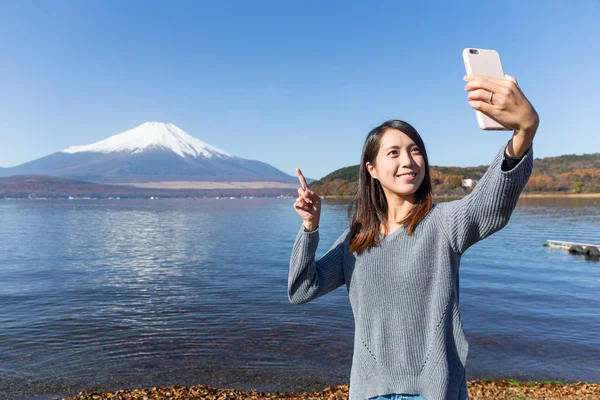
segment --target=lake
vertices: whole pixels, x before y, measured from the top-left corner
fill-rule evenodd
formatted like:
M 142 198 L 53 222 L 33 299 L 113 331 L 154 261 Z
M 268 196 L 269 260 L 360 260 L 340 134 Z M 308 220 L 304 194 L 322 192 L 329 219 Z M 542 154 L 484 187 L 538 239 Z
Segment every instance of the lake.
M 287 298 L 289 256 L 302 219 L 293 211 L 294 198 L 251 198 L 243 199 L 73 200 L 0 200 L 0 397 L 10 399 L 48 399 L 74 394 L 84 390 L 113 390 L 125 388 L 199 384 L 265 391 L 308 391 L 349 382 L 354 328 L 353 317 L 345 286 L 305 305 L 292 305 Z M 468 378 L 510 378 L 527 380 L 600 381 L 600 261 L 542 246 L 547 239 L 600 243 L 600 199 L 522 198 L 507 227 L 469 249 L 462 258 L 460 273 L 462 320 L 470 348 L 467 366 Z M 324 199 L 317 258 L 323 255 L 346 227 L 347 200 Z

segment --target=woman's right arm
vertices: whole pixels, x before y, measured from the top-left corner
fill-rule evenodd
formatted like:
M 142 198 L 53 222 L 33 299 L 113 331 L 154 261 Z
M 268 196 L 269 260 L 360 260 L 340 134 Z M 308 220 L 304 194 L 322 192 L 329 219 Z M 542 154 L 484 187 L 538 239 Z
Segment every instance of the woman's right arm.
M 336 289 L 345 283 L 343 268 L 346 240 L 350 230 L 348 229 L 342 234 L 323 257 L 315 262 L 315 256 L 319 240 L 319 233 L 318 228 L 312 232 L 306 231 L 303 225 L 298 233 L 291 256 L 288 283 L 288 297 L 290 302 L 294 304 L 304 304 Z
M 297 173 L 301 186 L 298 190 L 298 197 L 294 205 L 295 210 L 303 220 L 303 224 L 296 238 L 291 257 L 288 284 L 288 298 L 292 304 L 302 304 L 321 296 L 335 289 L 344 283 L 343 265 L 344 249 L 344 239 L 349 230 L 343 234 L 321 260 L 315 261 L 315 256 L 319 240 L 318 224 L 320 220 L 321 200 L 319 196 L 309 189 L 306 180 L 298 168 Z

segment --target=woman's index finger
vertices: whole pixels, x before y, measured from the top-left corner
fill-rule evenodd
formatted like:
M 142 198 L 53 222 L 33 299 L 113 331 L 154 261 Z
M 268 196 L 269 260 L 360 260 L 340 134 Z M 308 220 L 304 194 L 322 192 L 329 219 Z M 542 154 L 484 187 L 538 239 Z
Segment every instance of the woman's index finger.
M 308 185 L 300 169 L 296 167 L 296 171 L 303 190 L 307 190 Z
M 507 80 L 499 80 L 495 78 L 482 77 L 482 78 L 474 80 L 468 80 L 464 90 L 470 91 L 478 89 L 483 89 L 491 92 L 498 93 L 500 89 L 506 86 Z
M 471 75 L 467 75 L 465 80 L 468 81 L 478 80 L 478 79 L 484 82 L 490 82 L 494 84 L 500 85 L 504 85 L 508 79 L 506 77 L 500 78 L 489 76 L 477 74 L 469 74 Z

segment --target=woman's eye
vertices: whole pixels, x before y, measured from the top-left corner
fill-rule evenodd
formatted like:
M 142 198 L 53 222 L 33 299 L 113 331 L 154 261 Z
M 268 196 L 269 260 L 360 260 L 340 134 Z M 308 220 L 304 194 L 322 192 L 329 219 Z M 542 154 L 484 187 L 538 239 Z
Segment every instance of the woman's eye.
M 389 152 L 388 155 L 390 155 L 394 153 L 398 153 L 397 152 L 396 150 L 393 150 Z
M 418 153 L 416 154 L 419 154 L 421 153 L 420 149 L 416 148 L 414 148 L 413 147 L 412 152 Z

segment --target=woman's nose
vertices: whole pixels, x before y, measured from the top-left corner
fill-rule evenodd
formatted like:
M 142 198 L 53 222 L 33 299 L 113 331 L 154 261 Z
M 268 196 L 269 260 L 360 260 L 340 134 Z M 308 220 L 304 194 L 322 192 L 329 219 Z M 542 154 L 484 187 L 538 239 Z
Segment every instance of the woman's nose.
M 409 167 L 413 165 L 414 161 L 410 154 L 408 153 L 402 153 L 401 158 L 400 156 L 401 165 Z

